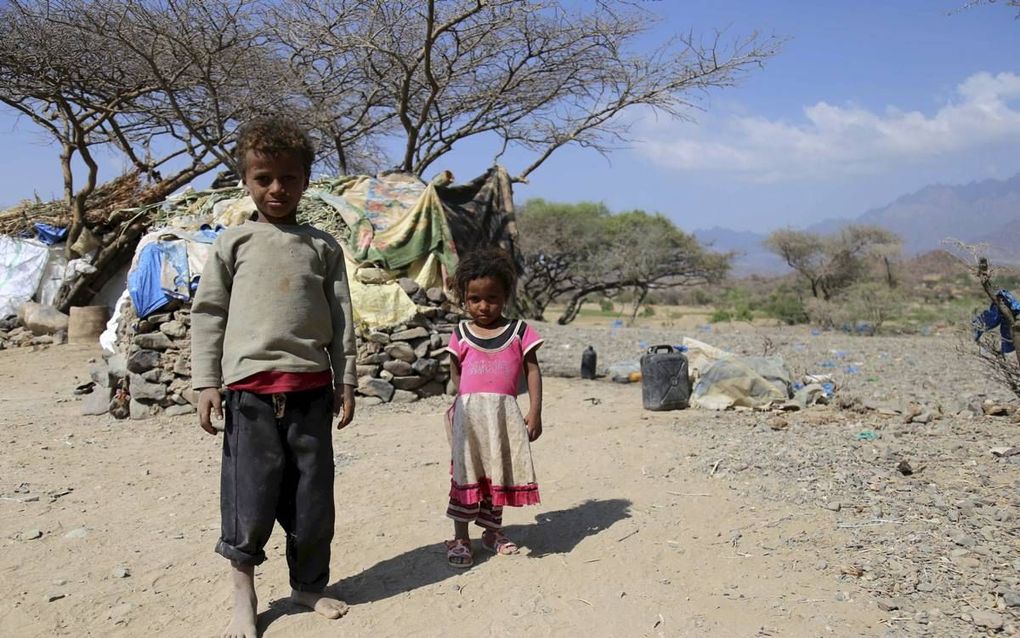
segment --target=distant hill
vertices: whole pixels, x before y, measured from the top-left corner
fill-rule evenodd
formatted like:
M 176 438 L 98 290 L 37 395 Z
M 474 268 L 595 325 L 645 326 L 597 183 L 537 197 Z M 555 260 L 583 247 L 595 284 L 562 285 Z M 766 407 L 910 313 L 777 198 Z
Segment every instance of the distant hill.
M 870 210 L 855 219 L 832 219 L 810 226 L 807 230 L 822 233 L 829 233 L 849 223 L 872 224 L 891 230 L 904 239 L 904 250 L 907 255 L 913 255 L 939 248 L 943 239 L 954 238 L 969 243 L 988 243 L 992 257 L 1012 263 L 1020 262 L 1020 186 L 1020 174 L 1006 180 L 989 179 L 964 185 L 931 185 L 899 198 L 888 205 Z
M 989 257 L 995 262 L 1020 266 L 1020 174 L 1005 180 L 988 179 L 963 185 L 931 185 L 897 199 L 888 205 L 870 210 L 855 219 L 842 218 L 823 220 L 804 229 L 818 234 L 829 234 L 848 224 L 867 224 L 879 226 L 897 233 L 904 240 L 904 254 L 910 257 L 942 248 L 944 239 L 954 238 L 970 244 L 986 244 Z M 767 235 L 715 227 L 710 229 L 693 231 L 699 242 L 711 245 L 717 252 L 735 251 L 734 273 L 737 277 L 749 274 L 781 274 L 789 271 L 784 262 L 761 246 Z

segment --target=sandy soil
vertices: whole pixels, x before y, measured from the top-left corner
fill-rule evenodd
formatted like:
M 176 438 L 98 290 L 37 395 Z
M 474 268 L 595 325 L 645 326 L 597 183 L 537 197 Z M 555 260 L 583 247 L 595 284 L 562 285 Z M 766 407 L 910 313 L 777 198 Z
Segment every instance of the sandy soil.
M 746 477 L 710 470 L 712 459 L 697 455 L 716 416 L 693 410 L 665 413 L 642 412 L 639 386 L 547 378 L 544 437 L 533 447 L 544 501 L 539 507 L 507 510 L 507 532 L 525 548 L 519 557 L 479 557 L 478 565 L 464 573 L 446 566 L 441 543 L 453 531 L 444 513 L 448 474 L 441 399 L 400 406 L 364 407 L 351 427 L 335 436 L 338 514 L 332 564 L 332 589 L 351 604 L 350 614 L 338 621 L 326 620 L 289 604 L 282 534 L 277 531 L 266 550 L 271 558 L 257 571 L 261 630 L 268 636 L 363 636 L 880 636 L 892 626 L 869 593 L 846 582 L 835 560 L 819 561 L 854 532 L 835 525 L 840 513 L 781 499 L 767 499 L 747 488 Z M 70 390 L 85 379 L 86 361 L 98 352 L 79 345 L 0 352 L 0 621 L 0 636 L 216 636 L 225 624 L 230 600 L 224 560 L 211 551 L 218 535 L 219 440 L 202 433 L 193 418 L 158 418 L 140 422 L 78 416 L 80 405 Z M 729 413 L 722 418 L 737 428 L 740 418 L 753 425 L 754 416 Z

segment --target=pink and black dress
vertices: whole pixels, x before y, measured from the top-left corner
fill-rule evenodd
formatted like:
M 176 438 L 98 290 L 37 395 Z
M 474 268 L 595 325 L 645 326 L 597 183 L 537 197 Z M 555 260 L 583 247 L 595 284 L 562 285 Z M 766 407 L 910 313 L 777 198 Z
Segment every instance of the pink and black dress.
M 497 529 L 502 526 L 501 515 L 503 506 L 521 506 L 539 503 L 539 492 L 533 465 L 527 428 L 516 399 L 525 355 L 542 345 L 542 338 L 525 321 L 509 321 L 501 333 L 491 338 L 481 338 L 473 333 L 467 321 L 461 322 L 452 333 L 448 349 L 459 362 L 460 378 L 458 394 L 452 410 L 452 476 L 448 517 L 461 522 L 474 521 L 482 527 Z

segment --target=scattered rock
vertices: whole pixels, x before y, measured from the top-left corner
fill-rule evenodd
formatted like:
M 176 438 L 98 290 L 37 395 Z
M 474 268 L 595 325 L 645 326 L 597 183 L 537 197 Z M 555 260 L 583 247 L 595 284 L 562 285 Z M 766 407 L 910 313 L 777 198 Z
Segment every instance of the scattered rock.
M 110 388 L 97 387 L 95 391 L 85 396 L 82 402 L 81 414 L 87 416 L 96 416 L 106 414 L 109 410 L 111 396 L 112 392 Z
M 117 565 L 111 573 L 111 577 L 120 579 L 129 577 L 131 574 L 130 570 L 127 566 L 123 565 Z
M 1002 628 L 1004 623 L 1004 617 L 997 612 L 983 611 L 975 611 L 970 614 L 974 624 L 980 627 L 984 627 L 993 630 L 998 630 Z
M 362 394 L 371 397 L 377 397 L 385 402 L 389 402 L 393 398 L 395 390 L 394 386 L 385 380 L 374 378 L 363 378 L 359 380 L 358 391 Z
M 159 411 L 159 406 L 155 404 L 149 404 L 140 402 L 131 397 L 129 405 L 129 414 L 132 420 L 144 420 L 154 417 Z M 111 414 L 114 414 L 114 408 L 111 403 Z
M 416 392 L 397 389 L 392 396 L 392 403 L 410 403 L 418 401 L 420 398 Z
M 1006 607 L 1020 607 L 1020 593 L 1012 590 L 1006 590 L 1002 595 L 1003 602 Z
M 173 405 L 164 409 L 163 413 L 167 416 L 171 417 L 195 415 L 196 414 L 195 407 L 189 404 L 184 405 Z

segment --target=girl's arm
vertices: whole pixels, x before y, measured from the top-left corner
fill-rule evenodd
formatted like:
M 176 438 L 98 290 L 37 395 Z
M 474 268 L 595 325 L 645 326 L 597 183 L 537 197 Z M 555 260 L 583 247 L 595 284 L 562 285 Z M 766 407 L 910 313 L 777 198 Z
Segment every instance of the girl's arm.
M 450 356 L 450 374 L 451 382 L 455 389 L 454 400 L 456 400 L 456 396 L 459 392 L 460 370 L 459 361 L 455 356 Z M 448 442 L 452 447 L 452 424 L 453 412 L 455 403 L 446 411 L 445 426 Z
M 530 404 L 529 412 L 525 418 L 530 441 L 536 441 L 542 434 L 542 382 L 541 373 L 535 349 L 533 349 L 525 355 L 524 364 Z

